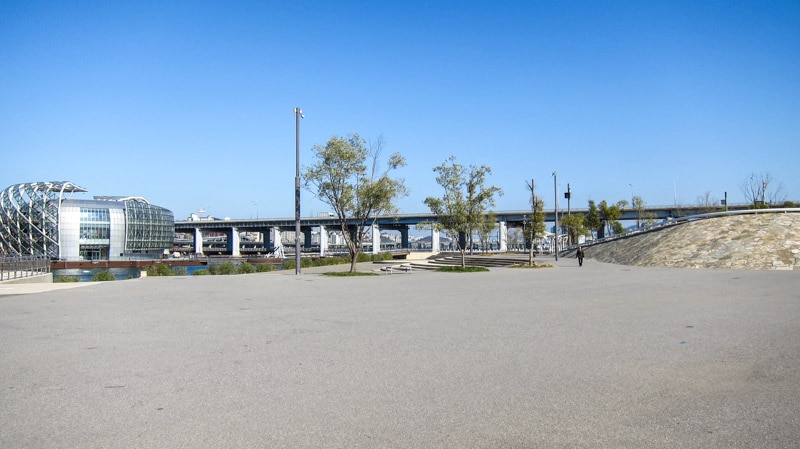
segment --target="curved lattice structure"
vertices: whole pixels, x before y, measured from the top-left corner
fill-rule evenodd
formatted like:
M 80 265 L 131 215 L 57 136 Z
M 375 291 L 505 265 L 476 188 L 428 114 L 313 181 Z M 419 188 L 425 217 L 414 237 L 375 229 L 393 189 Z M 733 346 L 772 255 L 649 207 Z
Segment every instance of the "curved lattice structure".
M 57 259 L 59 252 L 59 209 L 61 201 L 75 192 L 86 192 L 86 190 L 69 182 L 36 182 L 13 185 L 0 192 L 0 254 L 9 255 L 42 255 Z
M 141 197 L 117 197 L 105 196 L 92 199 L 71 199 L 72 193 L 87 191 L 69 182 L 38 182 L 14 185 L 0 192 L 0 255 L 18 256 L 23 255 L 45 256 L 52 259 L 73 260 L 115 259 L 141 256 L 157 256 L 172 248 L 174 236 L 174 215 L 167 209 L 151 204 Z

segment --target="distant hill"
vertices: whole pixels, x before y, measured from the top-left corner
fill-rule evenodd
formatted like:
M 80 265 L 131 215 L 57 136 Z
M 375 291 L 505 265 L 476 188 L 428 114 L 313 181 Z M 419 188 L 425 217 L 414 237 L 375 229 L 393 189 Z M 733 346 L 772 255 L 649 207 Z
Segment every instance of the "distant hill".
M 625 265 L 697 268 L 776 269 L 800 269 L 800 212 L 738 215 L 712 218 L 667 227 L 658 230 L 592 246 L 586 249 L 586 256 L 600 261 Z

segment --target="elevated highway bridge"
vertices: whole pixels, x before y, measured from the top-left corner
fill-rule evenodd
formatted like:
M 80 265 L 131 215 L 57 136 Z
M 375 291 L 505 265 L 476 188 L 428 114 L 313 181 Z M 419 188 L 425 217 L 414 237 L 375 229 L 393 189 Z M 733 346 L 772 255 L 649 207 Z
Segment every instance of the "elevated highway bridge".
M 268 253 L 280 244 L 280 231 L 294 232 L 295 218 L 258 218 L 256 219 L 207 219 L 175 221 L 175 233 L 193 236 L 189 241 L 180 241 L 176 248 L 183 252 L 192 252 L 196 254 L 223 254 L 237 256 L 244 254 Z M 399 231 L 401 236 L 400 248 L 410 248 L 408 234 L 411 227 L 426 223 L 437 222 L 438 216 L 428 213 L 377 216 L 372 231 L 372 241 L 380 241 L 380 232 L 384 230 Z M 324 216 L 322 217 L 302 217 L 300 221 L 303 244 L 305 249 L 318 248 L 320 255 L 324 255 L 328 249 L 328 231 L 341 229 L 339 221 L 337 217 Z M 657 220 L 662 220 L 710 212 L 709 208 L 694 207 L 650 206 L 641 211 L 633 210 L 624 210 L 620 220 L 629 221 L 648 216 Z M 500 250 L 507 250 L 508 228 L 524 228 L 530 220 L 531 210 L 494 211 L 500 234 Z M 245 232 L 262 234 L 262 239 L 258 242 L 242 242 L 239 235 Z M 569 214 L 588 214 L 588 208 L 557 211 L 559 217 Z M 432 242 L 431 247 L 434 251 L 439 247 L 439 232 L 431 231 Z M 225 238 L 204 242 L 204 234 L 221 233 Z M 555 210 L 545 211 L 545 222 L 555 224 Z M 728 210 L 740 210 L 749 208 L 749 204 L 728 205 Z M 312 246 L 312 229 L 319 230 L 320 241 Z M 382 249 L 377 245 L 371 248 L 372 253 L 377 253 Z

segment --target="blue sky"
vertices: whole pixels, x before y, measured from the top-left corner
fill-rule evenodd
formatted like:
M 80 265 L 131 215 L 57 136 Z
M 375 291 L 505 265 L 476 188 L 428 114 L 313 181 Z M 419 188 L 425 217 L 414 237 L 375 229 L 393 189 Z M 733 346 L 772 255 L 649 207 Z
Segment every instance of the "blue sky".
M 751 172 L 767 172 L 783 185 L 786 199 L 800 201 L 800 3 L 796 1 L 725 2 L 721 1 L 397 2 L 162 2 L 5 1 L 0 3 L 0 188 L 25 181 L 68 180 L 88 189 L 90 195 L 138 195 L 172 210 L 178 220 L 201 208 L 218 217 L 291 217 L 294 213 L 295 125 L 293 107 L 302 107 L 306 117 L 301 123 L 301 165 L 311 164 L 311 147 L 337 135 L 356 133 L 369 140 L 384 135 L 386 153 L 401 152 L 409 165 L 395 173 L 406 180 L 411 195 L 398 201 L 403 213 L 427 212 L 423 199 L 441 193 L 432 169 L 452 154 L 463 164 L 489 165 L 494 171 L 488 181 L 504 189 L 495 210 L 527 209 L 526 181 L 533 178 L 548 208 L 553 204 L 553 170 L 558 172 L 559 191 L 571 185 L 574 208 L 584 207 L 588 199 L 615 201 L 639 195 L 650 205 L 693 204 L 707 192 L 719 200 L 727 190 L 730 202 L 744 201 L 740 186 Z M 307 217 L 329 209 L 303 190 L 302 213 Z

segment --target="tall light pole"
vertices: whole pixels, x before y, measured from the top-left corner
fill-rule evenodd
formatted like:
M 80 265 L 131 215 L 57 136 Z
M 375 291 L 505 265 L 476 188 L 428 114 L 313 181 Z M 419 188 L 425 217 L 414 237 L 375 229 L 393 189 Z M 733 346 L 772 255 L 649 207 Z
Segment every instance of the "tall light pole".
M 629 184 L 629 185 L 631 189 L 631 205 L 633 208 L 634 198 L 634 188 L 633 184 Z
M 567 212 L 568 210 L 568 217 L 572 218 L 571 217 L 571 188 L 569 183 L 567 183 L 567 190 L 564 194 L 565 199 L 567 199 L 568 205 Z M 567 246 L 572 245 L 571 237 L 572 233 L 570 229 L 570 227 L 571 221 L 569 225 L 568 223 L 568 231 Z
M 677 205 L 677 191 L 676 184 L 678 177 L 674 177 L 673 181 L 674 199 L 674 206 L 676 210 L 676 215 L 679 215 L 679 212 L 677 210 L 678 206 Z
M 300 204 L 301 200 L 300 195 L 300 145 L 299 141 L 300 135 L 300 119 L 305 117 L 304 116 L 300 108 L 295 108 L 294 111 L 296 118 L 296 165 L 295 188 L 295 253 L 296 275 L 301 274 L 301 252 L 300 237 L 301 233 L 300 218 Z
M 631 189 L 631 209 L 634 210 L 635 210 L 635 204 L 634 197 L 635 199 L 634 192 L 634 188 L 633 184 L 629 183 L 629 185 Z M 638 230 L 639 227 L 639 222 L 638 218 L 639 216 L 637 213 L 637 222 L 636 226 Z
M 558 222 L 558 202 L 557 179 L 557 172 L 555 171 L 551 174 L 554 178 L 554 205 L 555 219 L 554 250 L 555 260 L 558 261 L 558 239 L 559 235 Z

